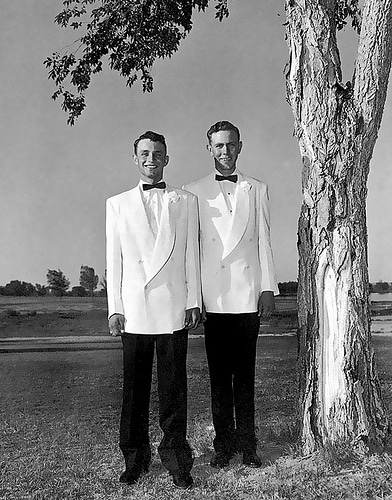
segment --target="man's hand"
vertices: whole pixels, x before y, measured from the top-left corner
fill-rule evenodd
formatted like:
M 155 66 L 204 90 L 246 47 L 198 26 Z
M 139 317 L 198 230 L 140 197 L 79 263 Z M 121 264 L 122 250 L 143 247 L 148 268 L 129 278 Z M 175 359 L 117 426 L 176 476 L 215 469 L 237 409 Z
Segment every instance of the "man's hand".
M 262 318 L 268 319 L 270 318 L 275 309 L 275 302 L 274 295 L 272 291 L 264 291 L 261 295 L 258 302 L 258 315 L 264 317 Z
M 125 319 L 125 317 L 121 314 L 113 314 L 109 319 L 109 331 L 112 336 L 118 336 L 124 333 Z
M 200 321 L 201 316 L 200 313 L 200 309 L 198 308 L 190 308 L 192 309 L 187 309 L 185 312 L 185 323 L 184 328 L 187 329 L 193 329 L 197 327 Z

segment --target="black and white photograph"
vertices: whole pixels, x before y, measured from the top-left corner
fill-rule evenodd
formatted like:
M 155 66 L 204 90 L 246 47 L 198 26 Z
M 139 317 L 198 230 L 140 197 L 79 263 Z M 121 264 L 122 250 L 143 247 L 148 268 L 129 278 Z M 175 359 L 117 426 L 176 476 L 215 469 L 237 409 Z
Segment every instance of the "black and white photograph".
M 390 74 L 392 59 L 392 0 L 0 0 L 0 367 L 0 500 L 247 500 L 392 499 L 392 110 Z

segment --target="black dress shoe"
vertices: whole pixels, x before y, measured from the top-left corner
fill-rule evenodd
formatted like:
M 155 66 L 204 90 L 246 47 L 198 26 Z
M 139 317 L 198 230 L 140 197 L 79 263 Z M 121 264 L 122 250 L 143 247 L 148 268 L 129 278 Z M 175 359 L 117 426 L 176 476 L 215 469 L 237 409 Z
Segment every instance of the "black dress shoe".
M 140 467 L 131 469 L 131 470 L 127 469 L 122 473 L 119 479 L 120 483 L 126 484 L 129 485 L 133 485 L 139 480 L 142 475 L 148 472 L 149 466 L 150 465 L 145 464 L 141 466 Z
M 244 452 L 243 455 L 243 465 L 254 468 L 258 468 L 262 466 L 262 462 L 260 458 L 257 454 L 256 452 Z
M 173 483 L 176 488 L 183 489 L 183 490 L 190 489 L 193 485 L 193 480 L 192 476 L 188 473 L 173 473 L 172 476 Z
M 219 469 L 229 466 L 229 465 L 230 460 L 233 456 L 225 453 L 221 453 L 217 452 L 212 458 L 210 462 L 211 467 Z
M 121 475 L 119 479 L 120 483 L 126 484 L 129 485 L 134 485 L 139 479 L 141 474 L 133 473 L 127 470 L 125 470 Z

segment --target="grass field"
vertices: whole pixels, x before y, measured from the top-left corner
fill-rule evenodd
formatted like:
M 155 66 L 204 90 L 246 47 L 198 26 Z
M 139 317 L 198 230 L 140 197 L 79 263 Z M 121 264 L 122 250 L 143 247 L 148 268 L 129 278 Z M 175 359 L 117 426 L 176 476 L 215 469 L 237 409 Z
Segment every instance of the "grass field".
M 98 309 L 102 310 L 106 310 L 107 301 L 105 297 L 62 297 L 62 298 L 50 296 L 38 297 L 22 297 L 0 296 L 0 313 L 4 313 L 13 310 L 22 314 L 30 312 L 45 313 L 58 311 L 63 312 L 68 312 L 73 311 L 84 312 Z
M 0 296 L 0 338 L 77 336 L 108 335 L 107 320 L 107 304 L 105 297 L 83 298 L 62 297 L 62 299 L 55 297 L 8 297 Z M 278 334 L 295 332 L 298 324 L 296 298 L 292 297 L 278 296 L 276 300 L 276 311 L 269 321 L 262 320 L 260 330 L 261 334 Z M 372 325 L 372 333 L 392 333 L 392 311 L 390 303 L 379 302 L 372 305 L 373 316 Z M 201 327 L 190 333 L 197 334 L 203 334 Z
M 195 455 L 194 477 L 196 487 L 186 492 L 175 490 L 156 453 L 161 434 L 158 425 L 156 383 L 154 378 L 151 406 L 151 439 L 155 452 L 150 472 L 133 487 L 121 486 L 117 479 L 124 466 L 117 444 L 122 381 L 121 350 L 1 354 L 2 372 L 0 422 L 1 441 L 0 464 L 0 500 L 52 500 L 185 499 L 218 500 L 299 499 L 392 499 L 392 461 L 389 454 L 377 455 L 362 459 L 349 454 L 344 448 L 301 459 L 296 455 L 295 434 L 296 378 L 295 372 L 296 346 L 295 336 L 259 337 L 258 348 L 256 402 L 259 448 L 264 463 L 260 471 L 242 467 L 240 457 L 235 458 L 230 468 L 217 472 L 209 466 L 213 433 L 211 422 L 208 377 L 203 342 L 200 338 L 190 338 L 188 362 L 189 384 L 189 439 Z M 392 410 L 392 338 L 383 336 L 374 340 L 385 400 Z
M 0 338 L 31 337 L 79 336 L 88 335 L 104 335 L 108 334 L 107 321 L 107 312 L 106 297 L 82 298 L 65 297 L 61 298 L 53 297 L 8 297 L 0 296 Z M 275 315 L 267 322 L 262 322 L 260 330 L 264 333 L 285 333 L 294 331 L 297 325 L 296 310 L 296 301 L 294 297 L 278 297 L 277 302 L 277 309 Z M 202 329 L 192 332 L 198 334 L 202 333 Z

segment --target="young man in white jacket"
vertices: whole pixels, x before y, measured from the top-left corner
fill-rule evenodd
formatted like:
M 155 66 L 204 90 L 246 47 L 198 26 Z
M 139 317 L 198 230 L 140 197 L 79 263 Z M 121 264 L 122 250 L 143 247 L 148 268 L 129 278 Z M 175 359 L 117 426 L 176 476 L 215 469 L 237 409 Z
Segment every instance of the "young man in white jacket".
M 185 189 L 197 195 L 199 204 L 201 266 L 203 301 L 206 314 L 205 329 L 205 342 L 210 376 L 213 420 L 215 431 L 214 447 L 216 452 L 211 461 L 211 466 L 218 468 L 227 466 L 232 456 L 239 451 L 243 453 L 243 464 L 253 467 L 260 467 L 261 460 L 256 451 L 257 442 L 255 432 L 254 399 L 256 344 L 259 331 L 260 316 L 269 317 L 274 309 L 274 295 L 279 294 L 270 240 L 270 216 L 267 186 L 263 182 L 243 174 L 236 169 L 237 160 L 242 148 L 239 129 L 229 122 L 221 121 L 213 125 L 207 132 L 208 142 L 207 148 L 214 161 L 214 172 L 198 181 L 188 184 Z
M 107 278 L 109 325 L 111 335 L 122 335 L 124 374 L 123 402 L 120 426 L 120 445 L 125 461 L 125 470 L 119 481 L 130 485 L 135 483 L 143 473 L 147 472 L 151 461 L 151 449 L 149 439 L 149 405 L 154 351 L 156 349 L 159 402 L 159 421 L 164 435 L 158 450 L 162 462 L 172 476 L 175 486 L 185 489 L 193 485 L 190 473 L 193 463 L 192 453 L 186 438 L 187 408 L 187 384 L 186 365 L 188 329 L 196 327 L 200 319 L 201 295 L 199 259 L 197 197 L 187 192 L 167 185 L 163 180 L 163 172 L 169 160 L 163 135 L 148 131 L 134 142 L 134 161 L 139 170 L 140 182 L 135 188 L 108 199 L 106 224 L 107 244 Z

